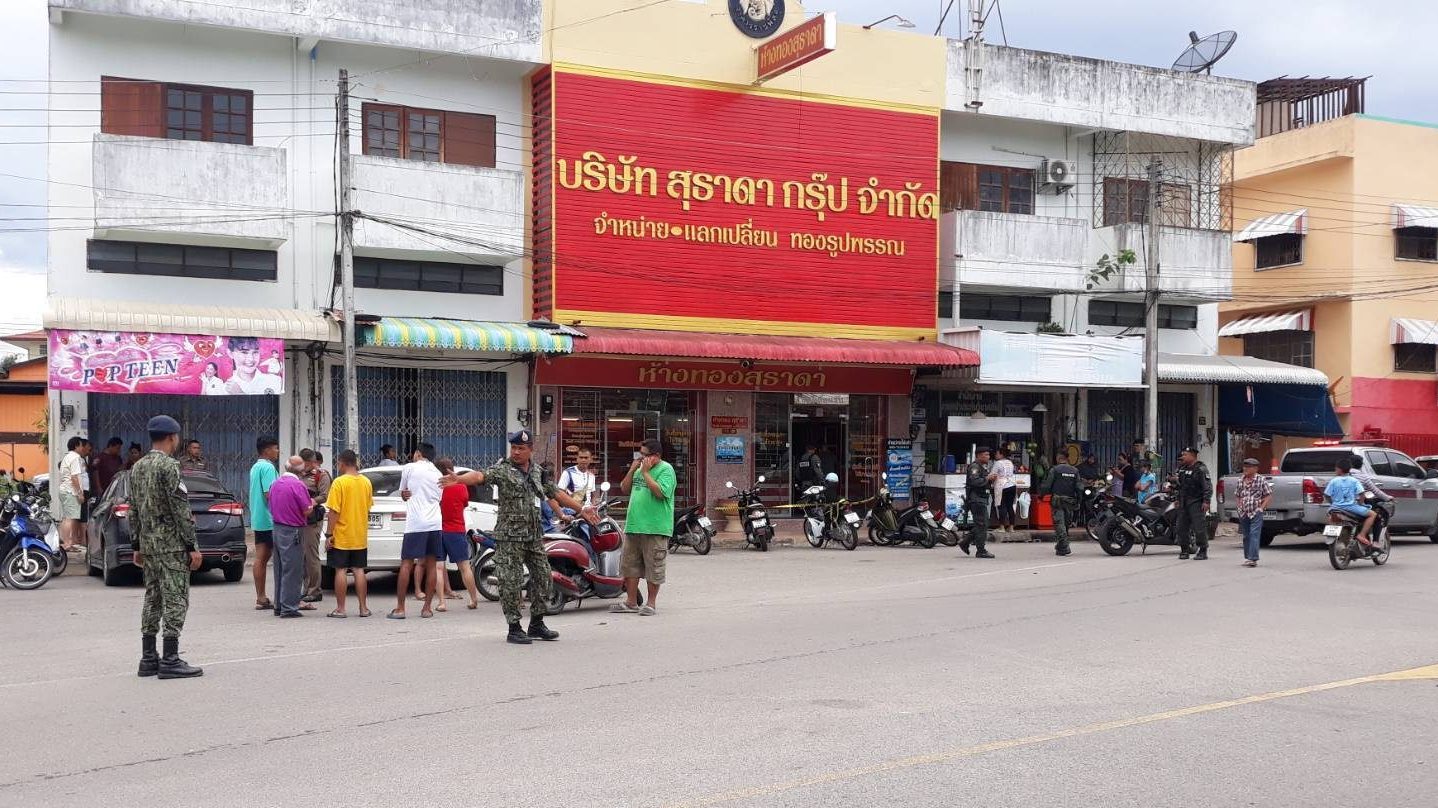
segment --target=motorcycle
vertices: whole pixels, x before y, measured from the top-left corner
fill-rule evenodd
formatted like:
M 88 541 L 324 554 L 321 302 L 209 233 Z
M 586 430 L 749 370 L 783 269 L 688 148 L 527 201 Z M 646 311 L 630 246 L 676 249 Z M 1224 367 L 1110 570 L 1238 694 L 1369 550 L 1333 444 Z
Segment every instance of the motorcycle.
M 1107 519 L 1112 517 L 1113 513 L 1104 506 L 1108 495 L 1106 487 L 1098 481 L 1084 481 L 1078 501 L 1076 525 L 1082 524 L 1088 539 L 1098 542 L 1106 527 Z M 1112 483 L 1112 475 L 1108 475 L 1107 482 Z
M 0 541 L 0 584 L 22 590 L 40 589 L 55 573 L 55 556 L 32 519 L 34 499 L 14 492 L 6 501 L 0 513 L 0 521 L 4 526 Z
M 762 475 L 757 478 L 755 486 L 749 489 L 736 489 L 732 481 L 726 481 L 725 487 L 736 492 L 727 498 L 737 500 L 738 513 L 744 532 L 747 544 L 766 553 L 774 537 L 774 530 L 766 507 L 759 498 L 758 486 L 764 483 L 766 478 Z
M 1128 554 L 1135 542 L 1142 543 L 1144 553 L 1149 545 L 1181 546 L 1183 542 L 1177 536 L 1177 525 L 1180 509 L 1169 487 L 1165 486 L 1164 490 L 1151 494 L 1142 505 L 1135 500 L 1119 497 L 1108 497 L 1105 504 L 1105 513 L 1101 513 L 1102 531 L 1097 541 L 1102 549 L 1110 555 L 1119 556 Z
M 673 552 L 680 547 L 691 547 L 700 555 L 707 555 L 712 548 L 712 540 L 716 534 L 712 521 L 706 516 L 704 507 L 701 503 L 676 514 L 675 523 L 668 547 L 669 551 Z
M 808 541 L 813 548 L 820 548 L 830 540 L 838 542 L 844 549 L 852 551 L 858 546 L 858 528 L 862 521 L 858 514 L 854 512 L 847 499 L 840 498 L 831 503 L 828 499 L 826 485 L 813 485 L 802 492 L 800 502 L 803 506 L 803 530 Z M 824 481 L 829 484 L 838 484 L 838 474 L 830 473 Z
M 621 558 L 624 533 L 618 522 L 609 515 L 608 509 L 621 501 L 619 497 L 602 500 L 596 507 L 597 517 L 591 521 L 584 517 L 572 519 L 563 532 L 546 535 L 544 544 L 552 572 L 547 614 L 558 614 L 570 600 L 581 602 L 587 598 L 611 599 L 625 595 L 624 579 L 621 573 Z M 608 494 L 610 487 L 608 482 L 601 484 L 601 492 Z M 643 593 L 636 603 L 643 605 Z
M 1345 570 L 1354 559 L 1370 559 L 1377 567 L 1387 563 L 1391 553 L 1391 540 L 1388 525 L 1395 511 L 1395 504 L 1391 501 L 1380 501 L 1370 492 L 1364 491 L 1363 499 L 1377 514 L 1370 536 L 1370 544 L 1364 545 L 1357 537 L 1363 520 L 1344 511 L 1330 510 L 1329 523 L 1323 530 L 1324 540 L 1328 548 L 1330 564 L 1336 570 Z
M 946 515 L 941 521 L 935 517 L 926 501 L 920 501 L 901 512 L 895 512 L 890 489 L 885 485 L 880 488 L 866 521 L 869 541 L 876 546 L 892 546 L 908 541 L 915 543 L 927 549 L 935 546 L 941 539 L 948 546 L 956 546 L 959 542 L 958 525 Z M 887 474 L 881 474 L 881 479 L 887 481 Z

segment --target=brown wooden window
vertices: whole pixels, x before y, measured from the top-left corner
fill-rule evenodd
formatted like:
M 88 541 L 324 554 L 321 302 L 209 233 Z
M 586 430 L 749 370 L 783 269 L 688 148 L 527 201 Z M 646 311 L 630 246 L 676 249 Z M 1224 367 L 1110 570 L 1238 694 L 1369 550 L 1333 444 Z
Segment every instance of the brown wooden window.
M 1438 261 L 1438 228 L 1430 227 L 1406 227 L 1395 229 L 1395 256 L 1400 259 L 1431 261 Z
M 957 210 L 978 210 L 1032 215 L 1034 211 L 1034 191 L 1035 170 L 945 161 L 941 164 L 940 183 L 941 207 L 945 212 Z
M 363 104 L 363 148 L 365 154 L 429 162 L 489 167 L 495 166 L 495 116 L 443 111 L 382 104 Z
M 1103 213 L 1104 227 L 1127 223 L 1146 223 L 1148 219 L 1149 197 L 1149 183 L 1146 179 L 1108 177 L 1104 179 L 1103 198 Z M 1185 184 L 1160 182 L 1161 204 L 1161 225 L 1175 227 L 1191 227 L 1191 187 Z
M 253 119 L 253 92 L 245 90 L 108 77 L 102 77 L 101 131 L 106 133 L 172 139 L 247 144 L 252 143 Z

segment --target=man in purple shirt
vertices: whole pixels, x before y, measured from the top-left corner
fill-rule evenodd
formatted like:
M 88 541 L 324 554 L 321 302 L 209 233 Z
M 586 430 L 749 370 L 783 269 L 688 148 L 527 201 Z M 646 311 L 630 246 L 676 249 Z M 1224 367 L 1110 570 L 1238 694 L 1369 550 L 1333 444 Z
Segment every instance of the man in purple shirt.
M 301 603 L 304 569 L 302 533 L 313 505 L 310 494 L 300 475 L 305 470 L 305 461 L 299 456 L 293 456 L 288 459 L 286 470 L 271 486 L 268 496 L 269 507 L 274 521 L 274 545 L 275 615 L 282 618 L 297 618 L 302 616 L 301 611 L 314 609 L 313 603 Z

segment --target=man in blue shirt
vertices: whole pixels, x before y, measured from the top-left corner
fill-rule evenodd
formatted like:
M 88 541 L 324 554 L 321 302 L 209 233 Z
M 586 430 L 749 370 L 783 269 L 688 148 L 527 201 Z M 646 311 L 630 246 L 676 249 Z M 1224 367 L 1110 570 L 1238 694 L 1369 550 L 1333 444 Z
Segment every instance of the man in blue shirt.
M 1325 495 L 1331 502 L 1330 512 L 1342 512 L 1364 520 L 1358 538 L 1360 542 L 1366 545 L 1370 544 L 1369 535 L 1377 515 L 1371 508 L 1358 502 L 1359 497 L 1363 491 L 1363 485 L 1351 475 L 1353 461 L 1347 457 L 1338 461 L 1335 468 L 1336 476 L 1330 481 L 1325 490 Z

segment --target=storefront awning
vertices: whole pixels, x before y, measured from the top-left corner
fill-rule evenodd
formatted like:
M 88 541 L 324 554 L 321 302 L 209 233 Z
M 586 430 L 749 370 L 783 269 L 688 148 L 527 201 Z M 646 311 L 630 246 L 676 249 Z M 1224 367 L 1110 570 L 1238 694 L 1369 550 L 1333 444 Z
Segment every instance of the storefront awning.
M 484 322 L 441 319 L 385 317 L 376 324 L 362 327 L 359 334 L 359 344 L 373 347 L 439 349 L 492 352 L 557 354 L 570 353 L 573 348 L 573 337 L 555 330 L 536 328 L 520 323 Z
M 1232 238 L 1236 242 L 1248 242 L 1267 237 L 1288 234 L 1307 234 L 1307 208 L 1293 211 L 1274 214 L 1257 219 L 1245 227 Z
M 1330 379 L 1319 370 L 1244 356 L 1217 356 L 1159 353 L 1158 376 L 1161 382 L 1219 384 L 1271 384 L 1304 385 L 1327 387 Z
M 1390 344 L 1421 344 L 1438 345 L 1438 322 L 1426 320 L 1407 318 L 1391 318 L 1390 323 Z
M 1344 434 L 1326 387 L 1310 385 L 1256 384 L 1224 384 L 1218 386 L 1218 419 L 1220 427 L 1236 430 L 1249 430 L 1280 435 L 1314 437 L 1338 437 Z
M 979 356 L 971 351 L 931 342 L 920 342 L 658 331 L 652 330 L 587 327 L 583 329 L 587 338 L 574 340 L 574 352 L 582 354 L 633 355 L 696 358 L 736 359 L 788 362 L 947 367 L 979 365 Z
M 1391 208 L 1393 229 L 1412 227 L 1419 227 L 1438 228 L 1438 207 L 1413 205 L 1414 204 L 1392 203 Z
M 339 342 L 341 338 L 339 325 L 323 314 L 290 309 L 252 308 L 189 305 L 171 301 L 160 303 L 127 300 L 50 297 L 43 318 L 44 328 L 84 331 L 181 334 L 188 335 L 245 336 L 304 342 Z
M 1308 331 L 1312 329 L 1312 310 L 1304 310 L 1264 314 L 1236 319 L 1220 327 L 1218 335 L 1222 337 L 1235 337 L 1251 334 L 1288 330 Z

